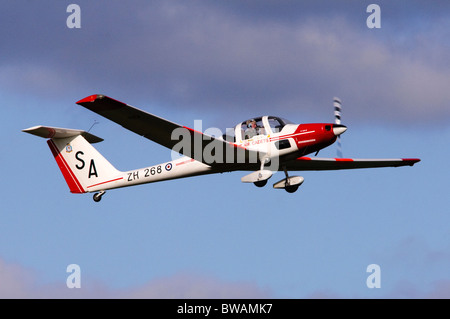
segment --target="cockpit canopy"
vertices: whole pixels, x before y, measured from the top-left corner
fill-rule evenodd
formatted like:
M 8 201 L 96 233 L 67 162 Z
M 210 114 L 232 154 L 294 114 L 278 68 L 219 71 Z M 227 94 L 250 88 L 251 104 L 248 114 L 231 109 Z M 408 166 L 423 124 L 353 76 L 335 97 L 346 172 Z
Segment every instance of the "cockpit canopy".
M 293 124 L 292 122 L 283 118 L 274 116 L 263 116 L 249 119 L 240 123 L 236 125 L 234 129 L 229 129 L 223 136 L 224 139 L 231 142 L 235 142 L 241 140 L 247 140 L 259 135 L 267 135 L 280 132 L 287 124 Z

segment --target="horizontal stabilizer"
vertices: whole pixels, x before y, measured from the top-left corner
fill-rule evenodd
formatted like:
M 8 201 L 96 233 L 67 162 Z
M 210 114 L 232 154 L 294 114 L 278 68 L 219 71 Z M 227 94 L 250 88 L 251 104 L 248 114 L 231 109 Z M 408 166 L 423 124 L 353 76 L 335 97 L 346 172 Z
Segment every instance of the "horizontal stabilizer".
M 39 125 L 37 126 L 22 130 L 24 132 L 32 134 L 40 137 L 47 138 L 57 139 L 62 138 L 66 138 L 81 135 L 90 143 L 97 143 L 103 141 L 103 139 L 96 136 L 85 131 L 81 130 L 62 128 L 52 127 Z

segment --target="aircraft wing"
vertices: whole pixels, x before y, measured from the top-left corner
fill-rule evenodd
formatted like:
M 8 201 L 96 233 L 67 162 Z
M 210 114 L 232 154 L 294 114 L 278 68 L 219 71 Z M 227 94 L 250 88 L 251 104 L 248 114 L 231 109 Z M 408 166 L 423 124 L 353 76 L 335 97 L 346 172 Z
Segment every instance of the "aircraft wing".
M 361 159 L 339 158 L 321 158 L 301 157 L 294 160 L 287 162 L 286 165 L 287 170 L 294 170 L 303 171 L 312 170 L 316 171 L 323 170 L 335 170 L 350 169 L 367 168 L 388 167 L 411 166 L 420 161 L 420 159 L 409 158 L 393 159 Z
M 176 151 L 184 155 L 214 167 L 220 170 L 232 169 L 233 164 L 229 164 L 225 165 L 224 163 L 237 163 L 242 164 L 255 161 L 258 157 L 258 153 L 247 149 L 233 143 L 212 137 L 187 127 L 172 122 L 124 103 L 103 95 L 90 95 L 76 103 L 106 118 L 119 124 L 125 128 L 168 148 Z M 189 135 L 189 143 L 177 144 Z

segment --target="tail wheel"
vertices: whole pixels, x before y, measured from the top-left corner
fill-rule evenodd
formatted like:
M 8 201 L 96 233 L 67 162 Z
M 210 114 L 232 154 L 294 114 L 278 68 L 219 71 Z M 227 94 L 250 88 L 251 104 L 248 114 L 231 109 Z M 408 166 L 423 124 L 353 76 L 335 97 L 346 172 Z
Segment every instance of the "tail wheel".
M 102 197 L 105 193 L 105 191 L 101 191 L 99 192 L 94 194 L 93 196 L 93 200 L 96 202 L 100 202 L 100 201 Z

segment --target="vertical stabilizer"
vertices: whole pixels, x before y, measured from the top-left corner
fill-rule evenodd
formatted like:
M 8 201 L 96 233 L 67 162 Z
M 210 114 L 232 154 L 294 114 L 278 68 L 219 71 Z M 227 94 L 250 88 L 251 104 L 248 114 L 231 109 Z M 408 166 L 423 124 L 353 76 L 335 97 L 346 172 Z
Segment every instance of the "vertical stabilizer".
M 89 192 L 91 188 L 104 184 L 112 182 L 117 178 L 119 178 L 120 172 L 115 169 L 81 134 L 74 137 L 52 139 L 48 140 L 48 144 L 57 163 L 72 193 L 82 193 Z

